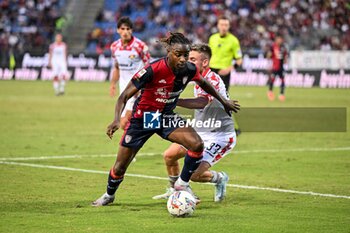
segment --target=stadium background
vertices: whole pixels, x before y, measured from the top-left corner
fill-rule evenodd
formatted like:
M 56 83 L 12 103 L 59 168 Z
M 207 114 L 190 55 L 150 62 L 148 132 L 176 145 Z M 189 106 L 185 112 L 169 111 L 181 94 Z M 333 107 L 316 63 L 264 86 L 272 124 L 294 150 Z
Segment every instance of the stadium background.
M 127 15 L 135 22 L 134 35 L 148 43 L 153 59 L 162 56 L 166 53 L 157 41 L 169 31 L 181 31 L 194 42 L 207 42 L 209 35 L 216 32 L 216 20 L 219 15 L 229 16 L 231 23 L 231 32 L 239 38 L 244 56 L 243 68 L 232 74 L 231 85 L 265 86 L 268 78 L 266 72 L 270 66 L 269 60 L 265 59 L 266 52 L 271 44 L 276 33 L 283 35 L 290 51 L 290 59 L 287 67 L 286 84 L 290 87 L 309 87 L 316 86 L 336 88 L 350 88 L 350 56 L 350 4 L 344 0 L 324 1 L 282 1 L 276 0 L 240 1 L 236 0 L 218 1 L 151 0 L 127 1 L 104 0 L 100 1 L 31 0 L 27 1 L 22 0 L 16 1 L 0 0 L 0 46 L 1 50 L 0 79 L 37 80 L 48 80 L 53 79 L 50 70 L 46 68 L 48 61 L 47 50 L 56 32 L 62 32 L 69 47 L 69 60 L 70 78 L 79 81 L 105 81 L 109 79 L 111 62 L 109 46 L 118 36 L 116 29 L 116 20 L 122 15 Z

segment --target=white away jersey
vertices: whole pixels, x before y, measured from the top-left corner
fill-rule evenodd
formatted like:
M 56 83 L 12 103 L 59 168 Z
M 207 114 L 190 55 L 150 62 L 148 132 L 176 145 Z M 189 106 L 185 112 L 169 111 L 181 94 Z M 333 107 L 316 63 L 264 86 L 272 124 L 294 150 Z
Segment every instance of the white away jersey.
M 66 44 L 64 42 L 60 42 L 60 43 L 55 42 L 51 44 L 49 49 L 50 49 L 52 55 L 51 59 L 52 65 L 56 65 L 54 64 L 57 63 L 66 64 L 67 62 L 67 56 L 66 52 L 67 48 Z
M 209 102 L 204 109 L 195 109 L 195 116 L 196 120 L 206 121 L 212 119 L 221 121 L 221 127 L 217 128 L 213 127 L 208 129 L 196 129 L 197 133 L 206 132 L 234 132 L 234 124 L 232 118 L 226 113 L 225 109 L 221 103 L 216 99 L 212 96 L 205 92 L 199 85 L 195 85 L 194 90 L 194 97 L 198 97 L 202 96 L 208 98 Z M 225 86 L 222 80 L 219 75 L 215 73 L 208 68 L 208 69 L 203 72 L 203 77 L 212 84 L 212 85 L 224 98 L 228 99 Z
M 120 72 L 119 82 L 120 92 L 122 92 L 126 87 L 128 83 L 137 71 L 141 69 L 145 65 L 149 62 L 150 56 L 149 50 L 147 46 L 144 42 L 134 36 L 127 46 L 123 46 L 121 39 L 118 40 L 112 43 L 111 47 L 111 51 L 112 55 L 114 61 L 118 63 L 119 68 Z

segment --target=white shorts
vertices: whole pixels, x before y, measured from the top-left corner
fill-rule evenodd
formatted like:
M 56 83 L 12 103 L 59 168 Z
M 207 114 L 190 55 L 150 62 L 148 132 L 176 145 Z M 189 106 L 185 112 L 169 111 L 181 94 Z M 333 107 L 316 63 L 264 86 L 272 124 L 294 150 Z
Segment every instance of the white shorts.
M 135 95 L 134 97 L 133 95 L 127 102 L 123 111 L 121 115 L 121 117 L 125 117 L 126 113 L 126 111 L 132 111 L 134 103 L 136 99 Z
M 58 62 L 54 63 L 52 65 L 53 76 L 55 77 L 62 78 L 62 77 L 67 75 L 67 67 L 66 63 Z
M 219 132 L 217 133 L 199 133 L 204 143 L 205 148 L 203 152 L 203 157 L 202 161 L 206 161 L 207 162 L 212 166 L 216 164 L 218 162 L 224 157 L 235 147 L 236 143 L 236 133 L 234 132 Z

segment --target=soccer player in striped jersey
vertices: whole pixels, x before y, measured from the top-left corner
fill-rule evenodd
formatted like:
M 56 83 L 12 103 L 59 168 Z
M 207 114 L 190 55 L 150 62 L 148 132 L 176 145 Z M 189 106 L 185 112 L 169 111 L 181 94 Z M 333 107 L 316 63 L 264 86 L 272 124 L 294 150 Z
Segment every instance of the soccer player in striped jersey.
M 229 100 L 218 93 L 214 87 L 205 79 L 200 75 L 199 71 L 193 63 L 188 62 L 188 58 L 190 50 L 190 42 L 182 33 L 171 33 L 168 37 L 161 40 L 165 45 L 167 49 L 167 56 L 160 59 L 148 65 L 136 73 L 128 84 L 126 88 L 119 97 L 115 109 L 115 117 L 112 123 L 107 127 L 107 134 L 111 139 L 114 133 L 120 126 L 120 116 L 128 100 L 140 90 L 141 92 L 134 105 L 132 116 L 124 131 L 124 133 L 120 141 L 116 160 L 109 173 L 106 193 L 91 204 L 94 206 L 103 206 L 113 202 L 115 198 L 115 193 L 124 179 L 124 175 L 130 163 L 144 144 L 153 134 L 157 134 L 165 139 L 179 144 L 183 146 L 187 149 L 182 170 L 179 178 L 174 186 L 176 190 L 185 190 L 192 193 L 189 183 L 190 178 L 193 172 L 197 169 L 202 158 L 203 149 L 203 141 L 192 127 L 181 127 L 182 118 L 173 112 L 181 93 L 190 81 L 194 81 L 205 91 L 219 100 L 227 111 L 239 111 L 239 106 L 237 101 Z M 161 122 L 165 117 L 170 123 L 167 127 Z
M 209 169 L 229 153 L 236 144 L 236 134 L 234 128 L 234 123 L 231 117 L 226 113 L 225 109 L 221 103 L 206 92 L 197 84 L 194 89 L 195 98 L 179 99 L 177 105 L 183 107 L 191 109 L 195 109 L 195 120 L 205 122 L 215 119 L 221 122 L 220 126 L 212 125 L 208 127 L 194 127 L 204 142 L 204 147 L 203 158 L 198 168 L 191 176 L 191 180 L 197 182 L 210 182 L 215 184 L 214 202 L 218 202 L 224 199 L 226 192 L 226 185 L 228 181 L 228 175 L 224 172 L 219 172 Z M 202 75 L 221 95 L 226 97 L 226 89 L 224 84 L 219 75 L 215 73 L 209 68 L 209 64 L 211 55 L 211 50 L 209 46 L 205 44 L 197 44 L 191 47 L 191 51 L 189 55 L 189 61 L 193 62 L 198 68 Z M 165 194 L 154 196 L 153 199 L 167 199 L 175 190 L 174 185 L 180 174 L 180 170 L 178 160 L 186 155 L 186 148 L 174 142 L 163 154 L 168 173 L 170 186 Z M 197 202 L 201 201 L 195 195 Z
M 122 17 L 118 20 L 117 27 L 117 31 L 121 38 L 111 44 L 111 50 L 112 56 L 114 63 L 114 67 L 112 73 L 112 77 L 110 83 L 110 96 L 115 96 L 116 88 L 116 84 L 119 80 L 119 93 L 122 93 L 125 89 L 128 83 L 133 75 L 144 66 L 149 63 L 150 57 L 148 46 L 141 40 L 132 35 L 133 24 L 129 17 Z M 131 116 L 131 112 L 135 101 L 137 96 L 133 96 L 128 102 L 122 114 L 121 123 L 121 128 L 124 129 L 127 123 Z

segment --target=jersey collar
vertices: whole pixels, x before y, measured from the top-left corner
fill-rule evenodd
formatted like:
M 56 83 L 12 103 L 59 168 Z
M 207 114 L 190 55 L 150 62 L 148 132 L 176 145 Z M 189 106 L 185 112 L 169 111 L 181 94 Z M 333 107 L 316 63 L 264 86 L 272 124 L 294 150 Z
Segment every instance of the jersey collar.
M 129 44 L 123 45 L 123 41 L 121 39 L 121 42 L 122 46 L 126 47 L 130 47 L 134 41 L 134 36 L 132 36 L 131 40 L 127 43 Z
M 207 68 L 206 69 L 202 71 L 202 76 L 204 77 L 211 71 L 209 67 Z
M 175 76 L 176 76 L 174 72 L 171 68 L 168 62 L 168 57 L 166 57 L 168 56 L 164 57 L 164 61 L 168 69 L 168 71 L 169 69 L 171 73 Z

